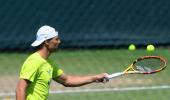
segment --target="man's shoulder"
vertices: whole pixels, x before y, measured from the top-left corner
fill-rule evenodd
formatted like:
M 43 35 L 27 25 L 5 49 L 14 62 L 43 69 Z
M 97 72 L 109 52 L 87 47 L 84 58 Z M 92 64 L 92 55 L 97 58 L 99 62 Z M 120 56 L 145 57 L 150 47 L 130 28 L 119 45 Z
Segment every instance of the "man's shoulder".
M 31 64 L 35 63 L 39 64 L 44 63 L 44 61 L 40 56 L 38 53 L 34 53 L 29 56 L 28 57 L 25 61 L 24 63 L 33 63 Z
M 43 61 L 43 60 L 40 55 L 36 52 L 31 54 L 30 54 L 27 59 L 30 59 Z

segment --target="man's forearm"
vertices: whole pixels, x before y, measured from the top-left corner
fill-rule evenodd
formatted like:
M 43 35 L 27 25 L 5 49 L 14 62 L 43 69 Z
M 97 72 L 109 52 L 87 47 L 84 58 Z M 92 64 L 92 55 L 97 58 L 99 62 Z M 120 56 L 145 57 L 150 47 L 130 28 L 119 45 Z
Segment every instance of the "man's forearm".
M 81 77 L 77 76 L 69 76 L 68 80 L 65 82 L 65 86 L 71 87 L 75 87 L 84 85 L 89 84 L 93 82 L 94 82 L 95 78 L 94 80 L 94 77 L 90 76 Z
M 104 82 L 102 80 L 109 75 L 106 73 L 102 73 L 100 74 L 95 75 L 87 76 L 89 75 L 83 76 L 76 76 L 72 75 L 74 76 L 70 75 L 62 74 L 61 76 L 54 78 L 53 79 L 57 82 L 62 84 L 67 87 L 76 87 L 88 84 L 95 82 Z
M 25 90 L 26 89 L 18 88 L 16 90 L 16 100 L 26 100 L 26 96 L 24 95 L 26 95 Z

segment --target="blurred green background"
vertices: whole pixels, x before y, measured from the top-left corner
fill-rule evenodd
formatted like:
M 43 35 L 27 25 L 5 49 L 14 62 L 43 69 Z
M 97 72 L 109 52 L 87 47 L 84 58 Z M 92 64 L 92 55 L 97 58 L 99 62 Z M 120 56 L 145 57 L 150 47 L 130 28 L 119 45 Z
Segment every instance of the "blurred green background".
M 167 100 L 169 97 L 169 85 L 170 83 L 168 74 L 170 73 L 168 66 L 165 70 L 157 74 L 149 75 L 130 75 L 119 77 L 109 82 L 104 84 L 94 83 L 90 85 L 85 86 L 76 88 L 68 88 L 54 82 L 52 82 L 50 90 L 52 94 L 49 95 L 49 100 L 63 99 L 64 100 L 73 100 L 78 99 L 87 100 L 85 99 L 95 100 L 99 99 L 100 100 L 110 99 L 114 98 L 115 99 L 124 100 L 128 98 L 132 100 L 146 100 L 151 99 L 158 100 L 162 99 L 163 100 Z M 103 72 L 111 73 L 121 71 L 131 63 L 132 61 L 141 56 L 150 55 L 155 55 L 165 57 L 168 62 L 170 61 L 170 57 L 168 48 L 156 48 L 156 50 L 152 52 L 149 52 L 144 49 L 139 49 L 135 51 L 130 51 L 125 49 L 121 49 L 117 50 L 118 49 L 88 50 L 59 50 L 50 57 L 55 59 L 57 64 L 68 74 L 75 75 L 87 75 L 95 74 Z M 7 93 L 14 92 L 15 87 L 18 79 L 17 79 L 22 63 L 31 52 L 26 53 L 1 53 L 0 55 L 1 71 L 0 69 L 1 75 L 1 80 L 0 84 L 2 85 L 0 92 L 2 93 L 6 92 Z M 12 95 L 6 95 L 1 97 L 5 98 L 9 97 L 12 98 L 15 96 L 11 94 Z M 114 89 L 118 88 L 117 92 L 113 90 L 107 91 L 103 89 Z M 146 90 L 140 90 L 140 87 L 146 87 Z M 93 91 L 93 89 L 100 89 L 100 91 L 98 92 Z M 157 88 L 153 90 L 149 88 L 157 86 Z M 160 87 L 162 86 L 167 86 L 167 89 Z M 134 90 L 130 90 L 134 87 L 138 87 Z M 90 89 L 89 92 L 85 92 L 86 89 Z M 78 90 L 81 92 L 77 93 L 74 91 Z M 120 91 L 125 88 L 129 88 L 129 89 Z M 64 93 L 69 90 L 71 93 Z M 61 93 L 58 92 L 61 91 Z

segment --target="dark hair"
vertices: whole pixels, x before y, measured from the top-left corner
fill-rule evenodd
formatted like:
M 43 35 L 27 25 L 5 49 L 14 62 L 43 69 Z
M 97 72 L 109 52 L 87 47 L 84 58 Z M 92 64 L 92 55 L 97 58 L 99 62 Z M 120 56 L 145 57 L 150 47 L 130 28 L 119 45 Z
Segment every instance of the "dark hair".
M 42 43 L 38 46 L 34 47 L 34 51 L 35 49 L 36 51 L 41 49 L 42 48 L 44 43 Z

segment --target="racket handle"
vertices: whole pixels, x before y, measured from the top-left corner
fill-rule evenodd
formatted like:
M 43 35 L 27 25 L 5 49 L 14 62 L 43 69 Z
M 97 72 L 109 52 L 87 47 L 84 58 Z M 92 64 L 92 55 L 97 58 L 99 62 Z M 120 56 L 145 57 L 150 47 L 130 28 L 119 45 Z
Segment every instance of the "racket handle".
M 120 76 L 124 74 L 123 72 L 116 72 L 118 73 L 111 74 L 106 77 L 109 79 L 110 79 Z
M 124 74 L 123 72 L 119 72 L 117 73 L 111 74 L 106 77 L 102 80 L 104 84 L 105 83 L 108 82 L 110 79 L 120 76 Z

